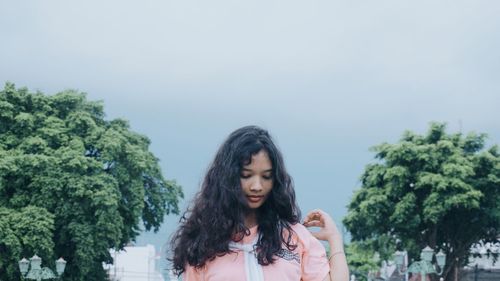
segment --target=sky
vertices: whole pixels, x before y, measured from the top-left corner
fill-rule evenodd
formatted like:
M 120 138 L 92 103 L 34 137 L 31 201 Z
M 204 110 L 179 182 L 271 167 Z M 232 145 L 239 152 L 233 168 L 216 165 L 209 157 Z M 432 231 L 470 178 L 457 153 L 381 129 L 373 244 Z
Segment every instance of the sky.
M 303 213 L 316 208 L 325 209 L 340 226 L 354 191 L 360 187 L 359 178 L 365 166 L 375 160 L 369 148 L 383 142 L 396 142 L 405 130 L 425 134 L 431 121 L 448 123 L 449 132 L 479 132 L 489 134 L 488 144 L 500 143 L 499 105 L 500 101 L 500 1 L 343 1 L 253 0 L 176 1 L 168 0 L 126 1 L 122 0 L 94 1 L 14 1 L 0 0 L 0 83 L 13 82 L 18 86 L 52 95 L 69 88 L 87 93 L 89 100 L 103 100 L 108 119 L 123 118 L 129 120 L 133 130 L 148 136 L 152 142 L 150 149 L 159 158 L 165 177 L 176 180 L 183 188 L 185 196 L 180 205 L 184 210 L 198 188 L 204 174 L 218 147 L 232 131 L 242 126 L 253 124 L 268 129 L 283 152 L 287 167 L 294 180 L 299 204 Z M 178 216 L 168 216 L 159 233 L 143 233 L 137 240 L 137 245 L 154 244 L 158 249 L 167 241 L 178 220 Z

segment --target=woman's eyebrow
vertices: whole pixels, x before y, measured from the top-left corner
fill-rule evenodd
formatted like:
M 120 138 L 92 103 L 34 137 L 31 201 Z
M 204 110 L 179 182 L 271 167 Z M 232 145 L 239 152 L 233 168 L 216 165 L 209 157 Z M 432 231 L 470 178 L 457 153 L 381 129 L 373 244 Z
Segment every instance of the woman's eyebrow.
M 253 172 L 253 170 L 248 168 L 243 168 L 242 170 L 244 171 Z M 273 169 L 271 168 L 271 169 L 265 170 L 262 172 L 272 172 Z

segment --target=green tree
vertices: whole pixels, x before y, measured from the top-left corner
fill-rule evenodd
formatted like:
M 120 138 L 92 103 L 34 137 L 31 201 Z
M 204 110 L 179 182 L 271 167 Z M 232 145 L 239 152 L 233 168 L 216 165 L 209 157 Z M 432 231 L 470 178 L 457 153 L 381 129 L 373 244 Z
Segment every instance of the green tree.
M 134 240 L 141 230 L 141 222 L 146 230 L 158 230 L 165 214 L 178 213 L 178 200 L 182 195 L 181 188 L 174 182 L 163 178 L 157 159 L 149 150 L 150 141 L 144 136 L 131 131 L 127 122 L 121 119 L 105 120 L 102 102 L 87 101 L 85 94 L 72 91 L 65 91 L 51 96 L 40 93 L 31 93 L 25 88 L 16 89 L 13 84 L 7 83 L 0 95 L 0 267 L 0 280 L 19 280 L 18 260 L 23 256 L 29 257 L 36 253 L 51 267 L 56 258 L 62 256 L 68 261 L 64 280 L 104 280 L 106 275 L 101 264 L 113 262 L 109 252 L 110 248 L 121 249 L 129 242 Z
M 400 242 L 399 247 L 407 249 L 411 258 L 418 259 L 420 250 L 428 245 L 436 250 L 443 250 L 447 255 L 444 273 L 446 279 L 451 280 L 453 270 L 466 264 L 472 246 L 480 241 L 499 242 L 500 207 L 500 158 L 497 145 L 485 150 L 486 135 L 471 133 L 465 136 L 460 133 L 446 134 L 445 124 L 432 123 L 427 135 L 420 135 L 407 131 L 398 143 L 392 144 L 384 143 L 373 148 L 379 161 L 367 166 L 361 178 L 362 188 L 356 191 L 348 207 L 348 214 L 344 220 L 345 225 L 351 233 L 354 241 L 377 239 L 383 235 L 387 235 Z
M 376 273 L 382 267 L 382 261 L 390 261 L 395 250 L 394 243 L 391 243 L 392 237 L 385 235 L 381 235 L 374 239 L 367 239 L 360 241 L 352 241 L 345 247 L 347 260 L 350 273 L 355 275 L 357 280 L 362 280 L 367 281 L 367 277 L 370 272 Z

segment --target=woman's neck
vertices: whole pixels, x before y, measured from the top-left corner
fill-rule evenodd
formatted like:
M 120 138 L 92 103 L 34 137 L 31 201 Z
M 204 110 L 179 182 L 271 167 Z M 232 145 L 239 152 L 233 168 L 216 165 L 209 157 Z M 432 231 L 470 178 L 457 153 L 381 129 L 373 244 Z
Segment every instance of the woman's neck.
M 255 210 L 252 211 L 246 214 L 244 221 L 245 227 L 250 228 L 255 227 L 253 226 L 257 225 L 257 215 Z

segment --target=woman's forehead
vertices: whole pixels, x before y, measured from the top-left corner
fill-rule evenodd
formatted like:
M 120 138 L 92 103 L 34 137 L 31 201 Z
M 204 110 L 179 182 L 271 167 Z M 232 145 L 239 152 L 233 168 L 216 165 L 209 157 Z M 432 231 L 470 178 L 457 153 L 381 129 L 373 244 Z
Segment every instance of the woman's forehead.
M 257 153 L 252 155 L 248 163 L 245 163 L 244 168 L 245 169 L 258 168 L 267 170 L 272 169 L 272 164 L 267 152 L 264 150 L 262 150 Z

